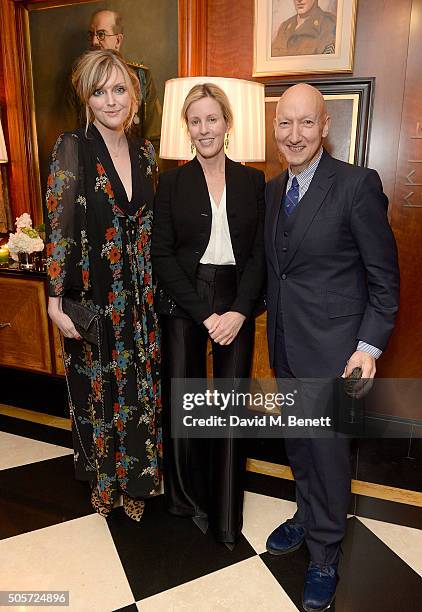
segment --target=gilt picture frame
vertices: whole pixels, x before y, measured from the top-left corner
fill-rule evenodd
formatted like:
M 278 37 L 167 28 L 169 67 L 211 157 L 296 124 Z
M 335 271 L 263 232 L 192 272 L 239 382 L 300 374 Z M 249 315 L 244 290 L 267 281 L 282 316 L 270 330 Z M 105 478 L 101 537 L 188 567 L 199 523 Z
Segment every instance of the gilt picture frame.
M 257 77 L 266 76 L 312 74 L 340 72 L 353 72 L 353 63 L 357 0 L 255 0 L 254 27 L 254 53 L 253 76 Z

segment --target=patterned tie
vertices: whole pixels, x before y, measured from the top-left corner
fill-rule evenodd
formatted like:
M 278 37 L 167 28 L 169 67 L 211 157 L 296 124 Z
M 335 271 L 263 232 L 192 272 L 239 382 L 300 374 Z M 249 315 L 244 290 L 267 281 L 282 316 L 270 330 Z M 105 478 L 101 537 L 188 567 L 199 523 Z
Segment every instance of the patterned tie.
M 287 192 L 284 199 L 284 211 L 288 217 L 295 209 L 299 201 L 299 185 L 296 176 L 294 176 L 292 182 L 290 189 Z

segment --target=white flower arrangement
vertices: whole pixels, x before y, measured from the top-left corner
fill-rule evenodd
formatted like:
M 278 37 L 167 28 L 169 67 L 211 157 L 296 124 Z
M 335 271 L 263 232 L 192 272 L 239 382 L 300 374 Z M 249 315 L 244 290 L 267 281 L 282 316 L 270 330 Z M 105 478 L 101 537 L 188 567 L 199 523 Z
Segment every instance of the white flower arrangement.
M 18 231 L 23 228 L 32 228 L 32 221 L 30 215 L 27 213 L 23 213 L 21 216 L 16 218 L 16 222 L 15 223 L 17 231 Z
M 9 236 L 8 247 L 10 252 L 10 256 L 16 261 L 18 260 L 18 253 L 31 253 L 43 251 L 44 247 L 44 243 L 39 234 L 38 231 L 32 228 L 32 221 L 30 216 L 27 212 L 16 219 L 16 233 Z

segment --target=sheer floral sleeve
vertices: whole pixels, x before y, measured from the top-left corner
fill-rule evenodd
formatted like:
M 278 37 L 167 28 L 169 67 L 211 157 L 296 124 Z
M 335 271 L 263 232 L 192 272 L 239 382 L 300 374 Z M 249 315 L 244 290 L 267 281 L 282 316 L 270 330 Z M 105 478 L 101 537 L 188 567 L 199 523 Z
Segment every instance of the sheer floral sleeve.
M 46 194 L 46 210 L 47 270 L 49 282 L 49 296 L 63 296 L 70 287 L 70 279 L 74 261 L 75 250 L 80 240 L 76 226 L 75 206 L 78 196 L 78 136 L 67 132 L 59 137 L 52 151 L 51 162 Z

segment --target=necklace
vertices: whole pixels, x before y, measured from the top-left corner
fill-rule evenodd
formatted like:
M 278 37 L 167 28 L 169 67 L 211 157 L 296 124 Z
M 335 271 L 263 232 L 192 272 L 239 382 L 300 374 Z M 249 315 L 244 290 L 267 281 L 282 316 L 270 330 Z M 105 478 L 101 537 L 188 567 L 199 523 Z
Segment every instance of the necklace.
M 114 149 L 108 144 L 107 143 L 107 147 L 109 151 L 111 156 L 116 158 L 120 156 L 121 151 L 125 144 L 125 139 L 123 139 L 120 141 L 124 143 L 116 150 L 112 150 Z

